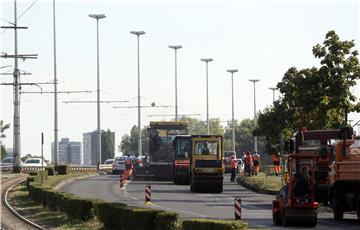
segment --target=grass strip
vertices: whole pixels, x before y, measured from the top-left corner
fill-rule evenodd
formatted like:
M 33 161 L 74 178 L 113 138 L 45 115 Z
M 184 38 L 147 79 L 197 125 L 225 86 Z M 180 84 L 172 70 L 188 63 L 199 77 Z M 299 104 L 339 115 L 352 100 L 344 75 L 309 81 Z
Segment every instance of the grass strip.
M 241 185 L 255 192 L 267 194 L 276 194 L 280 189 L 282 185 L 281 182 L 281 177 L 273 175 L 268 175 L 267 178 L 265 173 L 260 173 L 256 176 L 252 176 L 250 177 L 246 176 L 242 176 L 237 178 L 237 182 Z

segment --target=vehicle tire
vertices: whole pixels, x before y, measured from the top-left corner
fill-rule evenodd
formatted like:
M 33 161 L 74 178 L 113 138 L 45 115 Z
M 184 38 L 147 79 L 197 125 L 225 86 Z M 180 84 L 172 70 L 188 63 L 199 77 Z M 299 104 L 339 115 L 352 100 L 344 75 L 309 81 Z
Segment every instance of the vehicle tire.
M 273 212 L 272 218 L 273 216 L 273 224 L 276 225 L 280 225 L 281 223 L 281 221 L 278 214 L 274 213 Z
M 193 192 L 194 192 L 194 188 L 193 181 L 192 177 L 190 177 L 190 191 Z
M 357 214 L 358 222 L 360 222 L 360 195 L 359 197 L 360 194 L 358 193 L 357 208 Z
M 288 223 L 286 216 L 286 212 L 284 208 L 281 214 L 281 225 L 285 227 L 286 225 L 287 227 Z
M 340 200 L 339 200 L 334 197 L 332 201 L 333 209 L 334 219 L 337 220 L 343 220 L 343 215 L 344 213 L 342 209 Z

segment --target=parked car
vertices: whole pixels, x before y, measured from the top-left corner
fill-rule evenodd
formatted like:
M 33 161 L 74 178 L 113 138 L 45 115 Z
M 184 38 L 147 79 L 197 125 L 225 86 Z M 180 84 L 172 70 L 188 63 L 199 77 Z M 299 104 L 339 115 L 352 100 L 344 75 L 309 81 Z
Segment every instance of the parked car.
M 126 156 L 119 156 L 121 157 L 116 157 L 113 162 L 112 165 L 112 173 L 113 175 L 118 174 L 120 174 L 124 172 L 125 168 L 125 164 Z
M 4 167 L 12 167 L 13 165 L 13 157 L 5 157 L 1 162 L 1 166 Z M 23 163 L 20 159 L 20 165 L 24 164 Z
M 25 161 L 22 165 L 22 167 L 26 167 L 33 166 L 41 167 L 42 165 L 42 159 L 40 158 L 30 158 L 26 160 Z M 43 166 L 46 167 L 47 165 L 47 164 L 44 160 Z
M 109 159 L 105 160 L 104 164 L 100 164 L 99 166 L 99 170 L 108 173 L 106 174 L 112 173 L 112 164 L 114 161 L 114 159 Z

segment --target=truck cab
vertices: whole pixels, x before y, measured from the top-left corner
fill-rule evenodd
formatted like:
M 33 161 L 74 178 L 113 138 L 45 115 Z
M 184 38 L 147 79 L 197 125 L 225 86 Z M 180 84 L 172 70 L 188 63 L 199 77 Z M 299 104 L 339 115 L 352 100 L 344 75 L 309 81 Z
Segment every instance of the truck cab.
M 190 188 L 192 192 L 214 192 L 221 193 L 223 189 L 223 175 L 224 171 L 223 158 L 223 137 L 220 135 L 191 135 L 191 146 L 190 169 Z
M 175 158 L 173 166 L 174 176 L 174 184 L 189 184 L 190 180 L 190 168 L 189 170 L 190 165 L 191 143 L 191 135 L 177 135 L 174 139 L 173 144 L 175 151 Z

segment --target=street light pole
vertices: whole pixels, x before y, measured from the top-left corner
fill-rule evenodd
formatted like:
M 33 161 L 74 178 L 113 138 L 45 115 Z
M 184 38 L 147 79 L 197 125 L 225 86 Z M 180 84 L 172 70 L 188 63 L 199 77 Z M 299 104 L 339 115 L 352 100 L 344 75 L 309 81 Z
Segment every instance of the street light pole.
M 100 79 L 99 64 L 99 19 L 102 19 L 106 17 L 104 14 L 89 14 L 89 17 L 96 19 L 97 31 L 97 167 L 98 165 L 98 168 L 101 163 L 101 136 L 100 117 L 100 82 L 99 77 Z
M 275 87 L 269 87 L 269 89 L 273 91 L 273 103 L 275 100 L 275 90 L 277 90 L 277 88 Z
M 57 74 L 56 55 L 56 29 L 55 18 L 56 20 L 55 13 L 55 0 L 53 0 L 53 35 L 54 63 L 54 157 L 55 165 L 57 165 L 59 164 L 58 145 L 58 115 L 57 86 Z
M 254 88 L 254 129 L 256 129 L 256 90 L 255 86 L 256 82 L 260 81 L 257 79 L 249 79 L 250 82 L 253 82 Z M 257 136 L 254 136 L 254 151 L 258 152 L 257 151 Z
M 177 90 L 177 50 L 182 48 L 182 46 L 180 45 L 176 45 L 172 46 L 168 46 L 169 48 L 174 49 L 175 53 L 175 121 L 179 120 L 178 119 L 178 107 Z
M 231 73 L 232 92 L 232 151 L 235 151 L 235 131 L 234 114 L 234 95 L 233 78 L 233 74 L 239 71 L 236 69 L 228 69 L 227 72 Z
M 208 63 L 214 60 L 211 58 L 202 58 L 204 59 L 200 59 L 200 60 L 205 62 L 206 64 L 206 106 L 207 110 L 206 115 L 207 119 L 206 117 L 207 123 L 207 134 L 210 135 L 210 131 L 209 116 L 209 108 L 208 91 Z
M 137 37 L 137 56 L 138 68 L 137 66 L 138 72 L 138 129 L 139 133 L 138 142 L 138 153 L 140 157 L 142 154 L 142 140 L 141 121 L 141 112 L 140 93 L 140 60 L 139 41 L 139 37 L 146 33 L 143 31 L 130 31 L 130 33 L 136 35 Z

